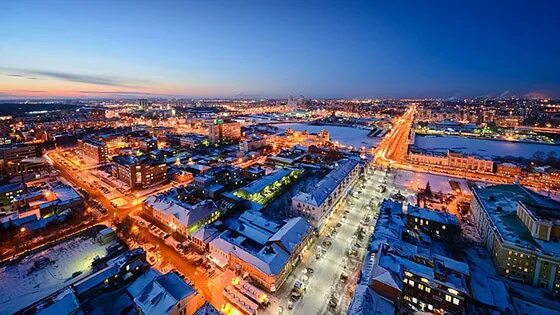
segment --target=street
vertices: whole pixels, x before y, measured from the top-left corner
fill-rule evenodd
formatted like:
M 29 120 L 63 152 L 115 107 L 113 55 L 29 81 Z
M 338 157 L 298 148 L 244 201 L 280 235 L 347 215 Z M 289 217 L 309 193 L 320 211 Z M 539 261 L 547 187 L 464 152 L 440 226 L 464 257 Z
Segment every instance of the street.
M 382 170 L 371 171 L 362 179 L 358 180 L 348 196 L 344 199 L 325 229 L 328 233 L 319 237 L 315 245 L 315 250 L 310 250 L 290 276 L 276 295 L 276 300 L 281 301 L 279 305 L 275 305 L 263 313 L 268 314 L 277 314 L 280 306 L 285 314 L 322 314 L 326 313 L 339 314 L 345 313 L 351 297 L 361 266 L 363 257 L 367 250 L 367 245 L 375 224 L 374 218 L 378 210 L 378 204 L 385 198 L 398 192 L 393 185 L 393 176 Z M 297 279 L 305 283 L 306 289 L 302 297 L 294 303 L 293 309 L 289 310 L 288 305 L 292 289 Z M 320 247 L 327 239 L 333 243 L 318 260 L 315 256 Z M 347 255 L 355 243 L 360 244 L 357 252 L 352 255 Z M 336 307 L 328 306 L 331 295 L 338 301 Z M 365 231 L 361 240 L 356 236 L 363 227 Z M 380 192 L 380 185 L 384 185 L 388 188 L 384 192 Z M 344 281 L 340 281 L 342 273 L 349 277 Z M 312 268 L 313 274 L 306 274 L 307 268 Z M 370 219 L 367 223 L 363 221 L 366 217 Z M 368 207 L 372 200 L 374 207 Z M 333 228 L 337 231 L 331 234 Z M 307 276 L 308 280 L 304 281 Z

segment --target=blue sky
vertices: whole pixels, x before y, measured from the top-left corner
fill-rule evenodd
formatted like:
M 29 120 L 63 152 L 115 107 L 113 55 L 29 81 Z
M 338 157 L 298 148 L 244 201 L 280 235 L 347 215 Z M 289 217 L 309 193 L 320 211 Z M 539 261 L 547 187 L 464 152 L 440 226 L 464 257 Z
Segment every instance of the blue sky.
M 560 96 L 560 5 L 554 1 L 322 1 L 18 1 L 0 2 L 0 97 L 41 97 L 142 96 L 169 95 L 203 97 L 244 95 L 277 97 L 301 94 L 311 97 L 443 97 L 537 95 Z

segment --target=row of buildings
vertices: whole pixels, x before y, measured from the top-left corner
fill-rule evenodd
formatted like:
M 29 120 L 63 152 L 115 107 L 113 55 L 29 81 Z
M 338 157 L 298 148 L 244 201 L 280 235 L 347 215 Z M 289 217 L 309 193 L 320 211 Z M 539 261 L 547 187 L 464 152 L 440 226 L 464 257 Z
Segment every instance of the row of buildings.
M 292 214 L 304 217 L 316 228 L 321 229 L 331 216 L 338 202 L 347 195 L 353 184 L 362 172 L 364 166 L 362 161 L 351 158 L 336 162 L 332 171 L 319 181 L 312 191 L 298 193 L 292 198 L 291 209 Z
M 28 185 L 20 182 L 8 184 L 0 186 L 0 220 L 2 227 L 8 227 L 12 225 L 25 228 L 31 230 L 41 228 L 45 226 L 50 222 L 57 219 L 62 215 L 70 211 L 84 209 L 84 202 L 83 198 L 74 188 L 59 181 L 51 181 L 33 185 Z
M 412 146 L 409 148 L 408 159 L 412 164 L 416 164 L 439 167 L 456 169 L 457 170 L 466 170 L 487 173 L 494 173 L 494 162 L 490 159 L 485 158 L 473 155 L 466 155 L 460 152 L 449 150 L 445 153 L 426 150 Z
M 167 314 L 171 315 L 204 314 L 219 315 L 218 310 L 206 303 L 196 290 L 175 272 L 161 273 L 149 265 L 146 260 L 146 253 L 140 248 L 125 251 L 125 252 L 113 258 L 108 260 L 89 272 L 85 277 L 81 276 L 77 280 L 71 279 L 67 285 L 51 294 L 36 301 L 20 310 L 15 314 L 54 314 L 61 315 L 94 313 L 117 314 Z
M 494 278 L 488 279 L 486 275 L 475 272 L 467 262 L 459 257 L 456 240 L 460 239 L 461 229 L 459 222 L 455 216 L 445 213 L 403 204 L 386 199 L 382 204 L 368 252 L 365 256 L 357 286 L 347 314 L 404 314 L 417 313 L 456 314 L 472 313 L 483 314 L 513 312 L 507 292 L 502 282 L 494 282 Z M 481 289 L 478 283 L 491 284 L 495 295 L 488 294 L 487 288 Z

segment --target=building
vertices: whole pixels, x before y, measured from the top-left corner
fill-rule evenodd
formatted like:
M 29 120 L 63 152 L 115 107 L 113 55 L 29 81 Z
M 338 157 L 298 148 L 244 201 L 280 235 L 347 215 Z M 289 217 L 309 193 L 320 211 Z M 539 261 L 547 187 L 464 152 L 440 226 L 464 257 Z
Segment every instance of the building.
M 493 173 L 494 164 L 492 160 L 472 155 L 466 155 L 460 152 L 450 150 L 446 153 L 444 153 L 426 150 L 412 146 L 409 148 L 408 159 L 411 163 L 416 164 L 441 167 L 446 167 L 461 170 L 465 170 L 477 172 Z
M 0 186 L 0 216 L 13 212 L 14 210 L 12 205 L 17 199 L 21 194 L 23 194 L 26 189 L 25 185 L 20 182 L 16 182 L 18 183 L 13 183 L 7 184 Z
M 113 158 L 114 167 L 113 170 L 114 175 L 121 181 L 128 185 L 132 189 L 149 187 L 164 182 L 167 178 L 167 166 L 165 162 L 151 159 L 146 157 L 122 156 L 118 156 Z
M 138 99 L 138 109 L 140 110 L 144 110 L 148 109 L 149 103 L 147 99 Z
M 407 225 L 410 229 L 419 230 L 433 237 L 446 239 L 447 240 L 457 240 L 460 238 L 461 228 L 459 221 L 455 215 L 444 212 L 440 212 L 413 206 L 408 206 L 406 211 L 407 217 Z
M 314 190 L 309 192 L 301 192 L 292 198 L 292 203 L 291 210 L 294 215 L 302 216 L 310 221 L 312 225 L 320 229 L 330 217 L 335 206 L 348 192 L 362 171 L 363 167 L 359 160 L 352 159 L 346 159 L 338 162 L 332 171 L 321 180 L 317 184 Z
M 280 191 L 280 189 L 290 184 L 297 177 L 300 171 L 298 170 L 286 168 L 282 168 L 270 174 L 260 178 L 237 190 L 234 193 L 237 197 L 263 204 L 267 203 L 271 198 L 274 193 Z
M 209 243 L 217 237 L 219 236 L 220 232 L 215 228 L 211 225 L 203 226 L 191 234 L 189 238 L 191 240 L 191 244 L 195 250 L 201 253 L 207 252 L 209 249 Z
M 194 232 L 200 228 L 216 220 L 221 216 L 221 212 L 213 200 L 190 200 L 188 191 L 184 188 L 180 187 L 157 195 L 146 198 L 143 204 L 143 211 L 153 219 L 166 226 L 173 232 L 175 232 L 184 237 L 187 238 Z
M 473 199 L 471 205 L 471 211 L 476 226 L 481 235 L 485 245 L 492 254 L 495 266 L 498 272 L 507 277 L 550 291 L 556 295 L 560 295 L 560 202 L 536 193 L 518 184 L 499 185 L 482 188 L 474 187 L 473 192 Z
M 77 141 L 79 142 L 79 147 L 82 151 L 84 155 L 95 160 L 96 162 L 100 163 L 104 163 L 108 162 L 109 153 L 108 146 L 103 142 L 98 141 L 94 140 L 87 140 L 81 139 Z
M 250 180 L 255 180 L 264 176 L 265 176 L 265 169 L 261 167 L 255 166 L 254 165 L 249 167 L 242 169 L 241 174 L 244 177 Z
M 266 136 L 252 136 L 242 140 L 239 144 L 239 150 L 243 155 L 248 153 L 249 152 L 257 150 L 263 148 L 274 141 L 275 136 L 268 136 L 264 135 Z
M 489 173 L 493 173 L 493 162 L 492 160 L 479 157 L 472 155 L 466 155 L 460 152 L 449 150 L 448 153 L 449 163 L 449 167 L 459 169 L 464 169 L 472 171 Z
M 451 258 L 440 251 L 441 245 L 433 246 L 433 241 L 421 235 L 425 231 L 420 229 L 413 233 L 407 228 L 408 222 L 415 222 L 415 218 L 430 216 L 427 212 L 433 211 L 425 209 L 420 210 L 414 207 L 408 210 L 400 203 L 389 200 L 384 200 L 381 206 L 378 219 L 375 224 L 375 231 L 369 247 L 369 251 L 365 256 L 357 287 L 351 303 L 348 314 L 407 314 L 417 312 L 422 312 L 448 314 L 463 314 L 466 302 L 471 299 L 469 286 L 470 272 L 468 264 Z
M 182 279 L 181 279 L 177 273 L 171 272 L 162 275 L 155 271 L 151 273 L 147 273 L 139 278 L 126 289 L 133 300 L 136 307 L 137 314 L 186 315 L 194 314 L 204 302 L 198 295 L 197 291 Z
M 238 142 L 241 138 L 241 126 L 239 122 L 225 122 L 220 119 L 211 124 L 208 128 L 209 140 L 211 144 L 217 144 L 225 142 Z
M 522 168 L 518 165 L 511 163 L 500 163 L 496 165 L 496 173 L 500 175 L 503 175 L 513 177 L 518 177 L 522 175 Z
M 8 145 L 0 147 L 0 175 L 9 176 L 14 176 L 19 175 L 23 172 L 25 174 L 37 171 L 34 168 L 25 166 L 26 162 L 24 161 L 34 158 L 38 158 L 42 156 L 42 150 L 40 144 L 16 144 L 12 145 Z
M 158 149 L 158 142 L 156 137 L 146 137 L 148 138 L 143 138 L 143 139 L 139 141 L 139 147 L 142 152 L 150 152 Z
M 209 243 L 209 259 L 221 268 L 227 267 L 235 271 L 240 275 L 247 275 L 257 284 L 271 292 L 277 291 L 282 285 L 310 244 L 312 234 L 312 226 L 303 218 L 299 217 L 288 219 L 281 224 L 275 223 L 258 212 L 252 211 L 246 211 L 223 232 Z
M 19 218 L 28 217 L 34 215 L 37 220 L 57 215 L 67 210 L 83 208 L 83 199 L 74 188 L 59 181 L 49 183 L 36 187 L 28 187 L 27 191 L 15 198 L 13 204 L 18 213 Z

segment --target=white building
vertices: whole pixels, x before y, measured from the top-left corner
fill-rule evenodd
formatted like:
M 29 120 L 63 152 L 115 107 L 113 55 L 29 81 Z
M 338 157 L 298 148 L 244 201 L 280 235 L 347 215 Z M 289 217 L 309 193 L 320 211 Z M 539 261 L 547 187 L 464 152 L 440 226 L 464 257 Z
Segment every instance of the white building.
M 353 184 L 358 177 L 362 170 L 362 165 L 359 160 L 350 159 L 339 162 L 331 172 L 321 180 L 311 192 L 301 192 L 292 198 L 292 205 L 291 209 L 293 214 L 305 217 L 309 220 L 311 224 L 320 229 L 329 218 L 336 203 L 342 198 L 347 195 Z
M 177 195 L 167 193 L 148 197 L 143 204 L 143 210 L 154 219 L 167 226 L 175 232 L 187 237 L 199 228 L 219 218 L 220 212 L 216 204 L 211 200 L 204 200 L 194 204 L 179 199 Z

